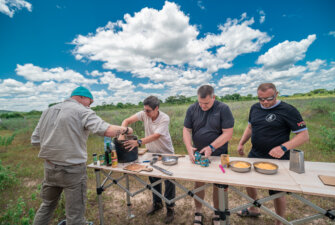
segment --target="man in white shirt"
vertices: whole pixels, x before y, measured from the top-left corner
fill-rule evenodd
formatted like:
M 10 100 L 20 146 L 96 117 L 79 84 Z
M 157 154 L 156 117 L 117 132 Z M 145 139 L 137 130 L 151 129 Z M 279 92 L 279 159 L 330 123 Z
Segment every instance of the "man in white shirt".
M 137 113 L 128 118 L 123 121 L 121 126 L 128 127 L 128 125 L 134 123 L 141 120 L 144 124 L 145 133 L 145 137 L 138 140 L 130 140 L 125 143 L 125 147 L 131 149 L 145 145 L 150 153 L 157 153 L 174 154 L 174 149 L 172 143 L 171 137 L 169 131 L 169 125 L 170 119 L 168 115 L 163 112 L 159 110 L 159 106 L 160 102 L 158 98 L 154 96 L 149 96 L 143 101 L 144 106 L 144 110 Z M 168 199 L 173 199 L 175 196 L 175 185 L 171 182 L 169 180 L 165 180 L 165 191 L 164 196 Z M 147 215 L 152 215 L 162 208 L 163 206 L 161 198 L 153 193 L 153 205 Z M 170 204 L 166 204 L 167 212 L 165 220 L 165 223 L 171 223 L 174 218 L 174 203 Z M 154 189 L 160 193 L 163 185 L 159 184 L 155 186 L 154 185 Z M 161 179 L 154 177 L 149 177 L 150 182 L 153 183 Z

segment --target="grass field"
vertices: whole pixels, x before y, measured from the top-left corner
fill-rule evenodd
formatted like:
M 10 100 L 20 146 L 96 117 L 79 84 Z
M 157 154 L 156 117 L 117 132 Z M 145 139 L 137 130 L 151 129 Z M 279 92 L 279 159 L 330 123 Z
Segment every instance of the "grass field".
M 15 224 L 31 224 L 34 214 L 40 205 L 39 190 L 43 177 L 43 160 L 37 158 L 39 149 L 30 146 L 30 136 L 40 116 L 28 116 L 21 119 L 13 119 L 3 120 L 0 126 L 0 137 L 7 137 L 16 132 L 15 140 L 8 146 L 0 146 L 0 205 L 2 209 L 0 213 L 0 225 Z M 286 99 L 285 101 L 295 106 L 301 113 L 308 126 L 310 137 L 310 142 L 298 148 L 305 152 L 305 161 L 335 162 L 335 97 L 319 98 Z M 126 202 L 124 193 L 120 188 L 113 187 L 108 189 L 103 193 L 105 213 L 104 217 L 106 224 L 163 224 L 165 212 L 163 211 L 154 216 L 148 217 L 144 213 L 149 209 L 151 202 L 151 194 L 147 191 L 132 199 L 133 213 L 137 216 L 131 220 L 126 220 Z M 170 106 L 162 106 L 161 109 L 171 117 L 170 130 L 176 153 L 187 154 L 182 139 L 182 132 L 184 116 L 188 105 L 174 105 Z M 229 155 L 237 156 L 236 148 L 240 138 L 247 124 L 248 113 L 251 105 L 256 101 L 247 102 L 228 102 L 235 119 L 234 134 L 229 146 Z M 88 170 L 88 200 L 86 217 L 95 224 L 99 224 L 98 209 L 95 187 L 95 176 L 92 170 Z M 193 199 L 187 198 L 176 203 L 176 215 L 174 224 L 190 224 L 193 220 Z M 107 111 L 98 111 L 97 114 L 110 123 L 120 125 L 123 119 L 142 109 L 140 108 Z M 297 219 L 302 215 L 314 214 L 313 210 L 288 197 L 287 219 Z M 231 216 L 231 224 L 273 224 L 274 220 L 270 217 L 264 214 L 258 219 L 241 219 L 235 215 Z M 92 153 L 103 153 L 103 138 L 92 134 L 88 141 L 89 164 L 92 160 Z M 335 199 L 304 196 L 324 209 L 335 209 Z M 56 224 L 65 217 L 63 197 L 55 212 L 52 224 Z M 133 125 L 135 132 L 139 137 L 144 137 L 143 124 L 138 122 Z M 235 194 L 230 191 L 229 202 L 231 207 L 243 200 Z M 332 224 L 328 218 L 317 220 L 309 224 Z M 206 209 L 205 213 L 206 217 L 205 224 L 210 224 L 211 212 Z M 211 202 L 211 189 L 207 189 L 206 199 Z M 132 187 L 141 187 L 138 183 L 132 181 Z M 185 186 L 192 187 L 194 183 L 184 182 Z M 260 191 L 261 196 L 267 195 L 267 191 Z M 250 149 L 250 142 L 248 142 L 245 149 Z M 267 203 L 268 207 L 273 208 L 272 203 Z M 180 193 L 177 187 L 177 193 Z

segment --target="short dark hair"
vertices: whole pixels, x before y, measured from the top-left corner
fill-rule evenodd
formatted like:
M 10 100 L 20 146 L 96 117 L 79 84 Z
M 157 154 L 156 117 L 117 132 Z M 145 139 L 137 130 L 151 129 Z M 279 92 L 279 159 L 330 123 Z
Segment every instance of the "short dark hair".
M 147 105 L 151 107 L 151 109 L 153 109 L 154 110 L 157 106 L 158 108 L 160 104 L 160 100 L 155 96 L 151 96 L 147 97 L 143 102 L 143 105 Z
M 263 83 L 259 85 L 257 91 L 260 91 L 264 92 L 269 89 L 273 89 L 276 93 L 277 91 L 275 85 L 272 83 Z
M 214 93 L 214 88 L 212 86 L 208 85 L 203 85 L 200 87 L 199 88 L 197 92 L 197 95 L 201 98 L 207 98 L 205 97 L 210 96 L 212 97 Z

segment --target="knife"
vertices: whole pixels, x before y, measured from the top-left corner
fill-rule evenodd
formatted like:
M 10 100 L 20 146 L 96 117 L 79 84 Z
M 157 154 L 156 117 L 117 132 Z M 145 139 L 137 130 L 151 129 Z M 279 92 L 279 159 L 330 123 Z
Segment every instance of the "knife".
M 151 165 L 152 167 L 162 172 L 163 173 L 168 174 L 166 175 L 172 176 L 173 174 L 173 173 L 162 168 L 155 165 Z
M 173 174 L 173 173 L 162 168 L 155 165 L 153 164 L 157 162 L 158 158 L 159 157 L 155 157 L 151 160 L 150 164 L 152 167 L 162 172 L 163 173 L 168 174 L 166 175 L 172 176 Z

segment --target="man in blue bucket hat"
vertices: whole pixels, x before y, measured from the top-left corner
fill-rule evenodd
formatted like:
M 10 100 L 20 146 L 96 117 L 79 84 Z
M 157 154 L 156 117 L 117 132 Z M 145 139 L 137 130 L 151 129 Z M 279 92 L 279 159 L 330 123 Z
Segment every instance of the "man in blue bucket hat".
M 82 225 L 86 224 L 85 218 L 87 178 L 86 170 L 87 154 L 87 140 L 90 132 L 103 136 L 115 136 L 119 134 L 125 134 L 134 132 L 131 128 L 111 125 L 101 119 L 90 107 L 93 102 L 93 97 L 91 93 L 87 88 L 80 86 L 73 90 L 70 97 L 63 102 L 52 106 L 44 111 L 32 135 L 31 140 L 32 144 L 40 146 L 40 151 L 38 157 L 44 159 L 44 172 L 45 176 L 42 184 L 41 193 L 42 203 L 36 214 L 33 225 L 45 225 L 49 224 L 62 192 L 64 191 L 65 199 L 66 223 L 64 220 L 63 224 L 72 225 Z

